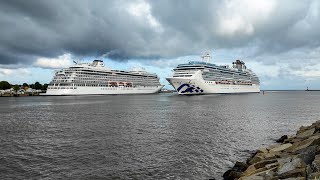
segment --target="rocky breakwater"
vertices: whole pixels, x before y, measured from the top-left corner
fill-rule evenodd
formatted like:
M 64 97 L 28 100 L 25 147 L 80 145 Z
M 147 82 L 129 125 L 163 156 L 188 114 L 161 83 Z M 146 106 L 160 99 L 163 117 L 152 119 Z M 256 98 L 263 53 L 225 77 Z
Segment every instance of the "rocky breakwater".
M 265 180 L 288 179 L 293 180 L 316 179 L 320 179 L 320 121 L 318 121 L 309 126 L 300 128 L 295 135 L 291 136 L 284 135 L 277 141 L 278 143 L 267 147 L 258 149 L 246 162 L 236 162 L 233 168 L 232 168 L 223 174 L 223 178 L 226 180 L 232 180 L 236 179 L 243 180 Z

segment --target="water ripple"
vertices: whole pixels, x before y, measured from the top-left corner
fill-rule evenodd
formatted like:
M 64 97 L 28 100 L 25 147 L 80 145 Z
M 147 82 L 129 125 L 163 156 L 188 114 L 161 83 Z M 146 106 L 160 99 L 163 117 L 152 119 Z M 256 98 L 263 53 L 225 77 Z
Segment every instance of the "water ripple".
M 293 134 L 299 126 L 311 123 L 319 118 L 320 92 L 266 92 L 265 95 L 259 94 L 187 96 L 180 96 L 173 94 L 118 96 L 57 97 L 1 98 L 0 105 L 0 179 L 208 179 L 214 177 L 219 180 L 223 172 L 237 160 L 244 160 L 252 151 L 261 146 L 272 143 L 277 138 L 284 134 Z

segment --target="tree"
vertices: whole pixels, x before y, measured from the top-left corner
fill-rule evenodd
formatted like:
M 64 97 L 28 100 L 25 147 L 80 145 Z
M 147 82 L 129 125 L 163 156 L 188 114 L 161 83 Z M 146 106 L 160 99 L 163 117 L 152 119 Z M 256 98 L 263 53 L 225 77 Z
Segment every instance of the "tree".
M 17 95 L 17 91 L 20 90 L 20 86 L 16 84 L 16 85 L 13 86 L 13 88 Z
M 11 88 L 11 84 L 6 81 L 1 81 L 0 84 L 0 89 L 4 90 L 9 89 Z
M 30 84 L 29 87 L 33 89 L 35 89 L 35 85 L 34 84 Z
M 47 90 L 48 84 L 45 83 L 42 87 L 41 91 L 42 90 Z
M 29 87 L 30 86 L 26 83 L 22 83 L 24 84 L 21 86 L 25 87 Z
M 38 82 L 37 82 L 33 85 L 35 86 L 34 89 L 38 90 L 42 89 L 42 85 Z
M 26 83 L 23 83 L 22 87 L 25 91 L 26 90 L 29 88 L 29 85 Z

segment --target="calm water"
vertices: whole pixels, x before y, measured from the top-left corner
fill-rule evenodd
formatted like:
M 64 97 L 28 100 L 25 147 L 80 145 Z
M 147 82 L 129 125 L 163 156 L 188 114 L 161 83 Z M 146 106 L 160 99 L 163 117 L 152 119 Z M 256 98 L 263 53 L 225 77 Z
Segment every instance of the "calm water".
M 59 97 L 36 97 L 0 98 L 0 179 L 149 179 L 206 179 L 214 177 L 220 179 L 223 172 L 237 160 L 244 160 L 251 151 L 270 143 L 284 134 L 293 134 L 302 125 L 308 125 L 315 121 L 320 119 L 320 92 L 268 92 L 264 94 L 181 96 L 174 94 L 109 96 Z

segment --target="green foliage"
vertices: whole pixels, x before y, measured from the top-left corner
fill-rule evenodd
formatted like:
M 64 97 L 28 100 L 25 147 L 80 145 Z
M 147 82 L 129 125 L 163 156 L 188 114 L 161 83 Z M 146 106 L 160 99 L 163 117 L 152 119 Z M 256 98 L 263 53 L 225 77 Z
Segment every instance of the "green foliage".
M 42 87 L 41 91 L 42 90 L 47 90 L 48 84 L 45 83 Z
M 17 92 L 20 88 L 20 86 L 16 84 L 16 85 L 13 86 L 13 89 Z
M 37 81 L 34 85 L 34 89 L 38 90 L 42 89 L 42 84 L 41 84 L 38 82 Z
M 30 84 L 24 83 L 21 85 L 15 84 L 17 85 L 12 85 L 6 81 L 1 81 L 0 84 L 0 90 L 4 90 L 12 88 L 17 88 L 17 90 L 15 89 L 16 91 L 20 89 L 20 87 L 25 88 L 27 87 L 38 90 L 46 90 L 48 86 L 48 84 L 46 84 L 42 85 L 41 83 L 37 82 L 33 83 L 35 84 Z
M 24 84 L 21 86 L 25 87 L 29 87 L 30 86 L 26 83 L 22 83 Z
M 10 89 L 11 88 L 11 84 L 6 81 L 1 81 L 0 84 L 0 89 L 3 90 Z

